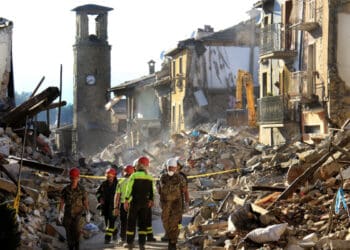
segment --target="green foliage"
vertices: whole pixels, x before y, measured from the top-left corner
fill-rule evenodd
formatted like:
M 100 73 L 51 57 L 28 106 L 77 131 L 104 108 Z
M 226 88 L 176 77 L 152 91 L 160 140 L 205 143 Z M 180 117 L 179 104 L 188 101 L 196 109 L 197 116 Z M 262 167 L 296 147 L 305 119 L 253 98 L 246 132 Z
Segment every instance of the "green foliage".
M 73 118 L 73 104 L 68 104 L 65 106 L 61 107 L 61 117 L 60 124 L 61 126 L 67 124 L 72 124 Z M 16 92 L 15 95 L 16 102 L 16 106 L 20 105 L 30 97 L 31 93 L 27 92 L 22 92 L 20 93 Z M 57 123 L 58 109 L 58 108 L 54 109 L 51 109 L 49 113 L 50 121 L 50 125 L 54 125 Z M 47 113 L 48 112 L 44 111 L 40 113 L 39 113 L 37 117 L 38 122 L 39 121 L 46 121 L 47 119 Z

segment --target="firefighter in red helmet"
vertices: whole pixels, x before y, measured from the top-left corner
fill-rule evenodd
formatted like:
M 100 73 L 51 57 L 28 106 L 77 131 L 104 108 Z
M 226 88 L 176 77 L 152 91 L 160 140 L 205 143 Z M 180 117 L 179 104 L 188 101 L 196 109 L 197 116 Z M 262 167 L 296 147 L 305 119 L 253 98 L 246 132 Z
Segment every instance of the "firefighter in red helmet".
M 126 190 L 124 206 L 125 210 L 128 211 L 127 222 L 126 245 L 124 246 L 131 250 L 133 247 L 135 237 L 136 221 L 138 224 L 138 239 L 139 247 L 141 250 L 145 249 L 146 238 L 147 234 L 148 220 L 148 216 L 149 208 L 153 207 L 154 197 L 154 192 L 153 177 L 147 173 L 149 166 L 149 160 L 146 156 L 141 156 L 138 160 L 136 168 L 135 167 L 136 172 L 131 175 L 128 181 Z
M 124 208 L 125 197 L 127 184 L 129 177 L 133 174 L 135 170 L 134 166 L 130 165 L 126 165 L 123 170 L 123 178 L 118 181 L 118 183 L 115 196 L 115 206 L 114 204 L 115 212 L 115 216 L 119 215 L 120 221 L 120 237 L 122 242 L 125 242 L 126 238 L 127 215 L 127 211 Z
M 91 217 L 89 210 L 88 200 L 87 193 L 84 188 L 79 182 L 80 176 L 80 171 L 77 167 L 70 169 L 69 175 L 71 183 L 65 186 L 61 192 L 61 197 L 59 207 L 59 211 L 58 222 L 62 224 L 65 227 L 68 246 L 70 250 L 75 250 L 79 249 L 79 243 L 81 228 L 80 219 L 84 212 L 86 216 L 86 222 L 89 222 Z
M 105 244 L 109 244 L 113 237 L 113 240 L 117 240 L 117 229 L 115 223 L 117 218 L 114 213 L 114 198 L 117 185 L 118 182 L 117 177 L 117 171 L 111 167 L 106 170 L 105 174 L 107 179 L 101 183 L 97 190 L 96 194 L 100 209 L 101 209 L 101 213 L 104 217 L 105 225 Z

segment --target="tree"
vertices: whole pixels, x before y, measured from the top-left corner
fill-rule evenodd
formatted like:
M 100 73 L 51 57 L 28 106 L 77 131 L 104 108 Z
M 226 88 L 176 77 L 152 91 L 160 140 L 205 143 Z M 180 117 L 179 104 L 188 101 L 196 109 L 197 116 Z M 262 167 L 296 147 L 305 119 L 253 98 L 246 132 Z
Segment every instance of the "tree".
M 72 124 L 73 120 L 73 104 L 70 103 L 65 106 L 61 107 L 61 117 L 60 124 L 63 125 Z M 20 92 L 22 93 L 15 92 L 15 96 L 16 104 L 17 106 L 21 104 L 25 101 L 29 99 L 31 93 L 27 92 Z M 57 124 L 58 114 L 58 108 L 54 109 L 51 109 L 49 114 L 50 118 L 50 125 L 54 125 Z M 42 111 L 44 112 L 40 112 L 37 116 L 37 120 L 40 121 L 45 121 L 46 123 L 47 116 L 46 111 Z

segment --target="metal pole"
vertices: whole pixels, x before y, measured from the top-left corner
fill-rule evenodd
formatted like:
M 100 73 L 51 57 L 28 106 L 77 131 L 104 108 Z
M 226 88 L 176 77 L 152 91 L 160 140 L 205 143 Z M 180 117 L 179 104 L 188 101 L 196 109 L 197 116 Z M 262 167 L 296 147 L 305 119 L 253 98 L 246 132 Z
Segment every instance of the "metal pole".
M 59 96 L 59 103 L 61 103 L 62 93 L 62 63 L 60 66 L 60 81 Z M 58 113 L 57 128 L 60 128 L 61 111 L 61 106 L 59 106 L 58 109 Z
M 30 98 L 34 96 L 39 88 L 43 82 L 45 78 L 45 76 L 43 76 L 38 84 L 32 93 L 30 97 Z

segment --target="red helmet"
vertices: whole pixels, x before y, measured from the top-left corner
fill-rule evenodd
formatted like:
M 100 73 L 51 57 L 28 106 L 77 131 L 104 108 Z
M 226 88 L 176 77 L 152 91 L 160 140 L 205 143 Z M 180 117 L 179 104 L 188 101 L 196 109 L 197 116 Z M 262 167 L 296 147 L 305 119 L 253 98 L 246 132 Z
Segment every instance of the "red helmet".
M 135 170 L 133 166 L 132 165 L 128 165 L 124 167 L 124 173 L 129 174 L 127 175 L 132 175 L 130 174 L 134 173 Z
M 107 170 L 106 168 L 105 174 L 107 175 L 111 175 L 116 176 L 117 175 L 117 171 L 113 168 L 108 168 Z
M 69 172 L 69 176 L 73 178 L 79 177 L 80 173 L 80 172 L 79 168 L 76 167 L 72 168 Z
M 138 163 L 143 165 L 144 166 L 149 166 L 149 159 L 147 157 L 143 156 L 138 159 Z

